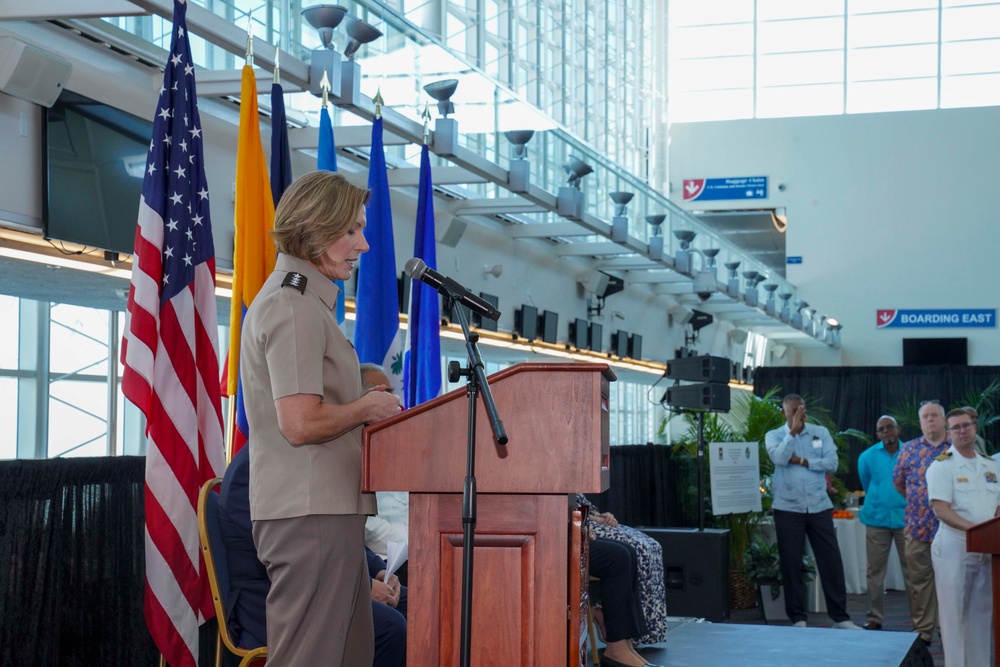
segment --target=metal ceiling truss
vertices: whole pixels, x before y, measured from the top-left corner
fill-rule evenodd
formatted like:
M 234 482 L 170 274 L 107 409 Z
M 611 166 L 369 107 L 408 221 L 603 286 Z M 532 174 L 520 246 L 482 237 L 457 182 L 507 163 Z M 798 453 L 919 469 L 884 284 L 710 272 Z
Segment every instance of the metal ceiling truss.
M 448 204 L 448 211 L 457 216 L 490 219 L 500 223 L 512 239 L 544 239 L 554 243 L 554 251 L 558 256 L 589 258 L 591 268 L 619 272 L 627 284 L 648 284 L 655 294 L 674 295 L 681 302 L 755 328 L 775 328 L 775 334 L 801 342 L 819 341 L 836 348 L 840 344 L 791 326 L 776 315 L 766 315 L 763 304 L 754 307 L 727 295 L 726 284 L 715 278 L 711 301 L 699 301 L 691 289 L 694 276 L 675 271 L 675 258 L 664 252 L 652 258 L 650 245 L 619 230 L 614 241 L 612 224 L 586 212 L 555 222 L 530 222 L 517 214 L 559 211 L 557 195 L 531 183 L 512 190 L 509 171 L 438 133 L 437 128 L 430 133 L 429 145 L 434 153 L 450 162 L 452 166 L 435 168 L 435 185 L 493 183 L 511 192 L 511 196 L 457 199 Z M 73 0 L 46 0 L 38 11 L 20 10 L 16 18 L 57 19 L 95 40 L 101 41 L 144 64 L 163 61 L 162 50 L 101 20 L 80 19 L 81 11 Z M 188 29 L 213 44 L 241 58 L 246 50 L 247 30 L 189 1 L 187 12 Z M 385 145 L 423 144 L 424 126 L 384 105 L 381 110 Z M 172 21 L 172 0 L 99 0 L 98 9 L 88 10 L 85 16 L 153 13 Z M 238 96 L 240 71 L 198 71 L 199 96 Z M 290 92 L 309 89 L 309 64 L 285 52 L 280 54 L 281 83 Z M 361 152 L 371 144 L 369 126 L 344 126 L 335 129 L 338 150 Z M 364 95 L 351 99 L 331 95 L 337 106 L 369 121 L 375 117 L 375 104 Z M 318 144 L 318 129 L 313 127 L 289 128 L 290 147 L 296 150 L 315 151 Z M 253 41 L 254 66 L 270 73 L 274 69 L 276 47 L 256 37 Z M 416 187 L 418 170 L 408 167 L 389 170 L 390 184 L 397 187 Z M 696 219 L 679 209 L 670 212 L 695 228 L 705 229 Z M 258 73 L 260 85 L 266 85 L 272 74 Z M 0 18 L 6 18 L 11 12 L 0 9 Z M 596 237 L 601 240 L 575 240 L 579 237 Z

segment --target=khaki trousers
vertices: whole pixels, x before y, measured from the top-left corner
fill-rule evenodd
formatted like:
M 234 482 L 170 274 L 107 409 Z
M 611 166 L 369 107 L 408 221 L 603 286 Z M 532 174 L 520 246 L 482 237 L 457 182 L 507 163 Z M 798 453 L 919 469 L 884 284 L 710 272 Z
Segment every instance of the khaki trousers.
M 872 526 L 866 526 L 867 584 L 867 589 L 870 608 L 867 615 L 868 620 L 881 624 L 884 618 L 884 585 L 892 544 L 895 542 L 907 591 L 910 591 L 908 569 L 905 553 L 905 536 L 903 528 L 894 529 Z
M 914 539 L 908 534 L 905 541 L 905 548 L 910 590 L 910 607 L 915 631 L 919 632 L 921 638 L 928 641 L 932 639 L 938 614 L 934 575 L 931 554 L 931 544 Z
M 359 515 L 310 515 L 287 519 L 254 521 L 253 534 L 259 557 L 267 569 L 271 584 L 266 603 L 268 667 L 356 667 L 372 665 L 374 657 L 374 636 L 370 590 L 364 544 L 364 525 L 366 517 Z

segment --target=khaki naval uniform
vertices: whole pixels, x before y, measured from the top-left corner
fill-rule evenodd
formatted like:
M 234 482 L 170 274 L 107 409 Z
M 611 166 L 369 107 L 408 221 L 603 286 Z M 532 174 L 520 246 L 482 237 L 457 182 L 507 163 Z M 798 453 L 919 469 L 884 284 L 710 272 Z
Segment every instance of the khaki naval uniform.
M 931 547 L 943 648 L 947 667 L 983 667 L 990 664 L 990 652 L 992 619 L 990 555 L 966 552 L 966 532 L 950 527 L 942 520 Z M 958 515 L 974 523 L 979 523 L 995 516 L 1000 500 L 1000 486 L 997 463 L 989 457 L 977 453 L 973 458 L 966 458 L 952 446 L 930 465 L 926 474 L 929 499 L 947 501 Z
M 310 264 L 282 253 L 247 314 L 242 328 L 240 369 L 250 433 L 250 505 L 254 539 L 261 562 L 266 566 L 271 583 L 266 605 L 268 667 L 319 665 L 371 665 L 373 660 L 373 627 L 364 539 L 365 515 L 376 512 L 375 495 L 361 493 L 361 426 L 326 443 L 293 447 L 279 431 L 275 399 L 298 394 L 320 395 L 325 403 L 346 404 L 358 399 L 362 392 L 357 353 L 336 324 L 335 309 L 338 288 Z

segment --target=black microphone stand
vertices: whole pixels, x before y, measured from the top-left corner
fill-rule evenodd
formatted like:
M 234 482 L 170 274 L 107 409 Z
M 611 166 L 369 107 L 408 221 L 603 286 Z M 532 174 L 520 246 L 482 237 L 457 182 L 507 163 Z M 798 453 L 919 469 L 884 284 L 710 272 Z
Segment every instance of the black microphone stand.
M 705 415 L 704 411 L 697 411 L 698 429 L 697 452 L 697 482 L 699 517 L 698 530 L 702 533 L 705 529 L 705 508 L 704 477 L 705 455 L 706 444 L 704 440 L 704 419 Z
M 476 402 L 477 395 L 481 392 L 495 440 L 499 445 L 507 445 L 508 438 L 502 422 L 499 418 L 486 376 L 482 359 L 477 344 L 479 334 L 470 332 L 464 306 L 460 303 L 457 295 L 447 293 L 447 299 L 450 310 L 456 313 L 466 341 L 469 364 L 464 370 L 458 362 L 450 362 L 449 367 L 449 381 L 456 382 L 461 377 L 467 377 L 468 419 L 467 452 L 467 466 L 463 489 L 462 511 L 463 533 L 463 553 L 460 667 L 471 667 L 471 621 L 472 607 L 474 535 L 477 516 L 475 466 Z

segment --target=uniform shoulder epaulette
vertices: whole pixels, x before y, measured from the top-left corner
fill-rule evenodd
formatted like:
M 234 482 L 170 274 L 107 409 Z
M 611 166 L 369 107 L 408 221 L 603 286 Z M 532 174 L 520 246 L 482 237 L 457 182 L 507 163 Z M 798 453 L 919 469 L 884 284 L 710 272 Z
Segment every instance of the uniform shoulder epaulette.
M 300 293 L 304 294 L 308 280 L 307 277 L 302 274 L 295 272 L 288 272 L 281 284 L 282 287 L 291 287 L 297 289 Z
M 952 456 L 952 452 L 950 451 L 946 451 L 939 455 L 940 456 L 935 457 L 935 460 L 942 461 L 946 460 Z
M 994 460 L 993 457 L 987 454 L 981 452 L 977 452 L 978 455 L 990 460 Z

